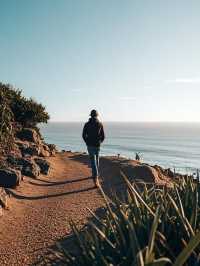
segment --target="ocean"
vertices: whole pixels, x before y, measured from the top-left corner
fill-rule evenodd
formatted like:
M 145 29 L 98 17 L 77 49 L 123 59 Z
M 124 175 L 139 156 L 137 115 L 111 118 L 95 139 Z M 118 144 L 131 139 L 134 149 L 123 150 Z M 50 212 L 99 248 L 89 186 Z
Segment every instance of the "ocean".
M 143 162 L 148 163 L 153 165 L 157 164 L 167 168 L 176 168 L 176 170 L 180 172 L 195 171 L 195 169 L 200 168 L 200 123 L 163 123 L 123 122 L 106 122 L 104 124 L 106 139 L 102 146 L 101 151 L 102 155 L 118 155 L 133 159 L 135 158 L 135 153 L 138 152 L 142 158 Z M 60 150 L 68 150 L 86 152 L 86 147 L 81 136 L 84 123 L 78 122 L 52 122 L 40 125 L 40 128 L 46 142 L 56 144 Z

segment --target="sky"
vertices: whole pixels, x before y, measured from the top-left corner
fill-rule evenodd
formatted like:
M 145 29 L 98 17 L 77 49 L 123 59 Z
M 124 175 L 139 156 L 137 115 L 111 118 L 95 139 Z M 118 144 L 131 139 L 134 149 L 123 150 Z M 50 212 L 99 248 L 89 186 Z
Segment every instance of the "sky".
M 88 118 L 91 108 L 99 111 L 101 121 L 193 121 L 200 122 L 200 47 L 200 0 L 100 0 L 0 0 L 0 82 L 9 83 L 18 88 L 22 89 L 25 96 L 32 97 L 45 105 L 53 121 L 84 121 Z

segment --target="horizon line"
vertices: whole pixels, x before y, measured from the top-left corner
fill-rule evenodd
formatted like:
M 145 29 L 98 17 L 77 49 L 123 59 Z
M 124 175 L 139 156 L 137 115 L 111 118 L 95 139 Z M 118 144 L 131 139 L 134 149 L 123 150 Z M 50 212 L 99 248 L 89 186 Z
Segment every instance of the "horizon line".
M 200 123 L 200 121 L 166 121 L 168 120 L 164 121 L 162 120 L 148 121 L 143 120 L 141 121 L 128 121 L 112 120 L 114 121 L 110 120 L 103 120 L 105 121 L 99 120 L 106 123 Z M 72 121 L 68 120 L 70 121 L 65 120 L 61 121 L 57 120 L 50 120 L 46 123 L 84 123 L 88 121 L 86 120 Z

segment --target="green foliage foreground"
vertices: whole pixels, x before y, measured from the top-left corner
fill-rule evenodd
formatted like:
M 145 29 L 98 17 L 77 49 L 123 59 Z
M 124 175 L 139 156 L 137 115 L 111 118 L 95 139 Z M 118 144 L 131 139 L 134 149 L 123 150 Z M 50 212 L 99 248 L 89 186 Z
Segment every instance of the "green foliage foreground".
M 75 256 L 59 245 L 58 245 L 64 255 L 66 265 L 82 266 L 89 265 L 109 266 L 113 265 L 142 266 L 153 266 L 172 265 L 176 266 L 187 265 L 195 266 L 200 265 L 200 204 L 199 199 L 200 185 L 189 177 L 174 185 L 174 188 L 159 188 L 153 185 L 148 188 L 144 183 L 142 191 L 136 184 L 131 185 L 125 176 L 124 178 L 127 185 L 127 199 L 122 201 L 115 197 L 111 200 L 107 198 L 102 190 L 101 191 L 106 203 L 106 216 L 102 219 L 98 218 L 94 213 L 93 215 L 97 222 L 90 222 L 88 229 L 81 233 L 72 222 L 72 227 L 76 240 L 76 249 L 78 252 Z

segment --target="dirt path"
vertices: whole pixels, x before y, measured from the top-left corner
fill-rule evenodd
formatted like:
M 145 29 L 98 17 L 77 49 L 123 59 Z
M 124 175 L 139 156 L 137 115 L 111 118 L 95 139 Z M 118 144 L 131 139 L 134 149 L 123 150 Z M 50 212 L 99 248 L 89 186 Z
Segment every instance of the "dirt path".
M 11 210 L 6 212 L 4 216 L 0 219 L 0 265 L 18 266 L 24 266 L 33 265 L 41 255 L 45 253 L 46 249 L 54 244 L 56 240 L 70 232 L 69 221 L 70 217 L 81 226 L 85 224 L 89 214 L 86 207 L 95 210 L 102 206 L 103 202 L 98 190 L 94 188 L 93 181 L 88 178 L 90 175 L 90 170 L 87 164 L 87 158 L 70 154 L 59 154 L 49 159 L 51 163 L 52 167 L 51 173 L 48 177 L 42 176 L 37 180 L 26 178 L 20 187 L 14 191 L 17 197 L 12 197 L 10 206 Z M 105 174 L 110 171 L 105 165 L 104 170 Z

